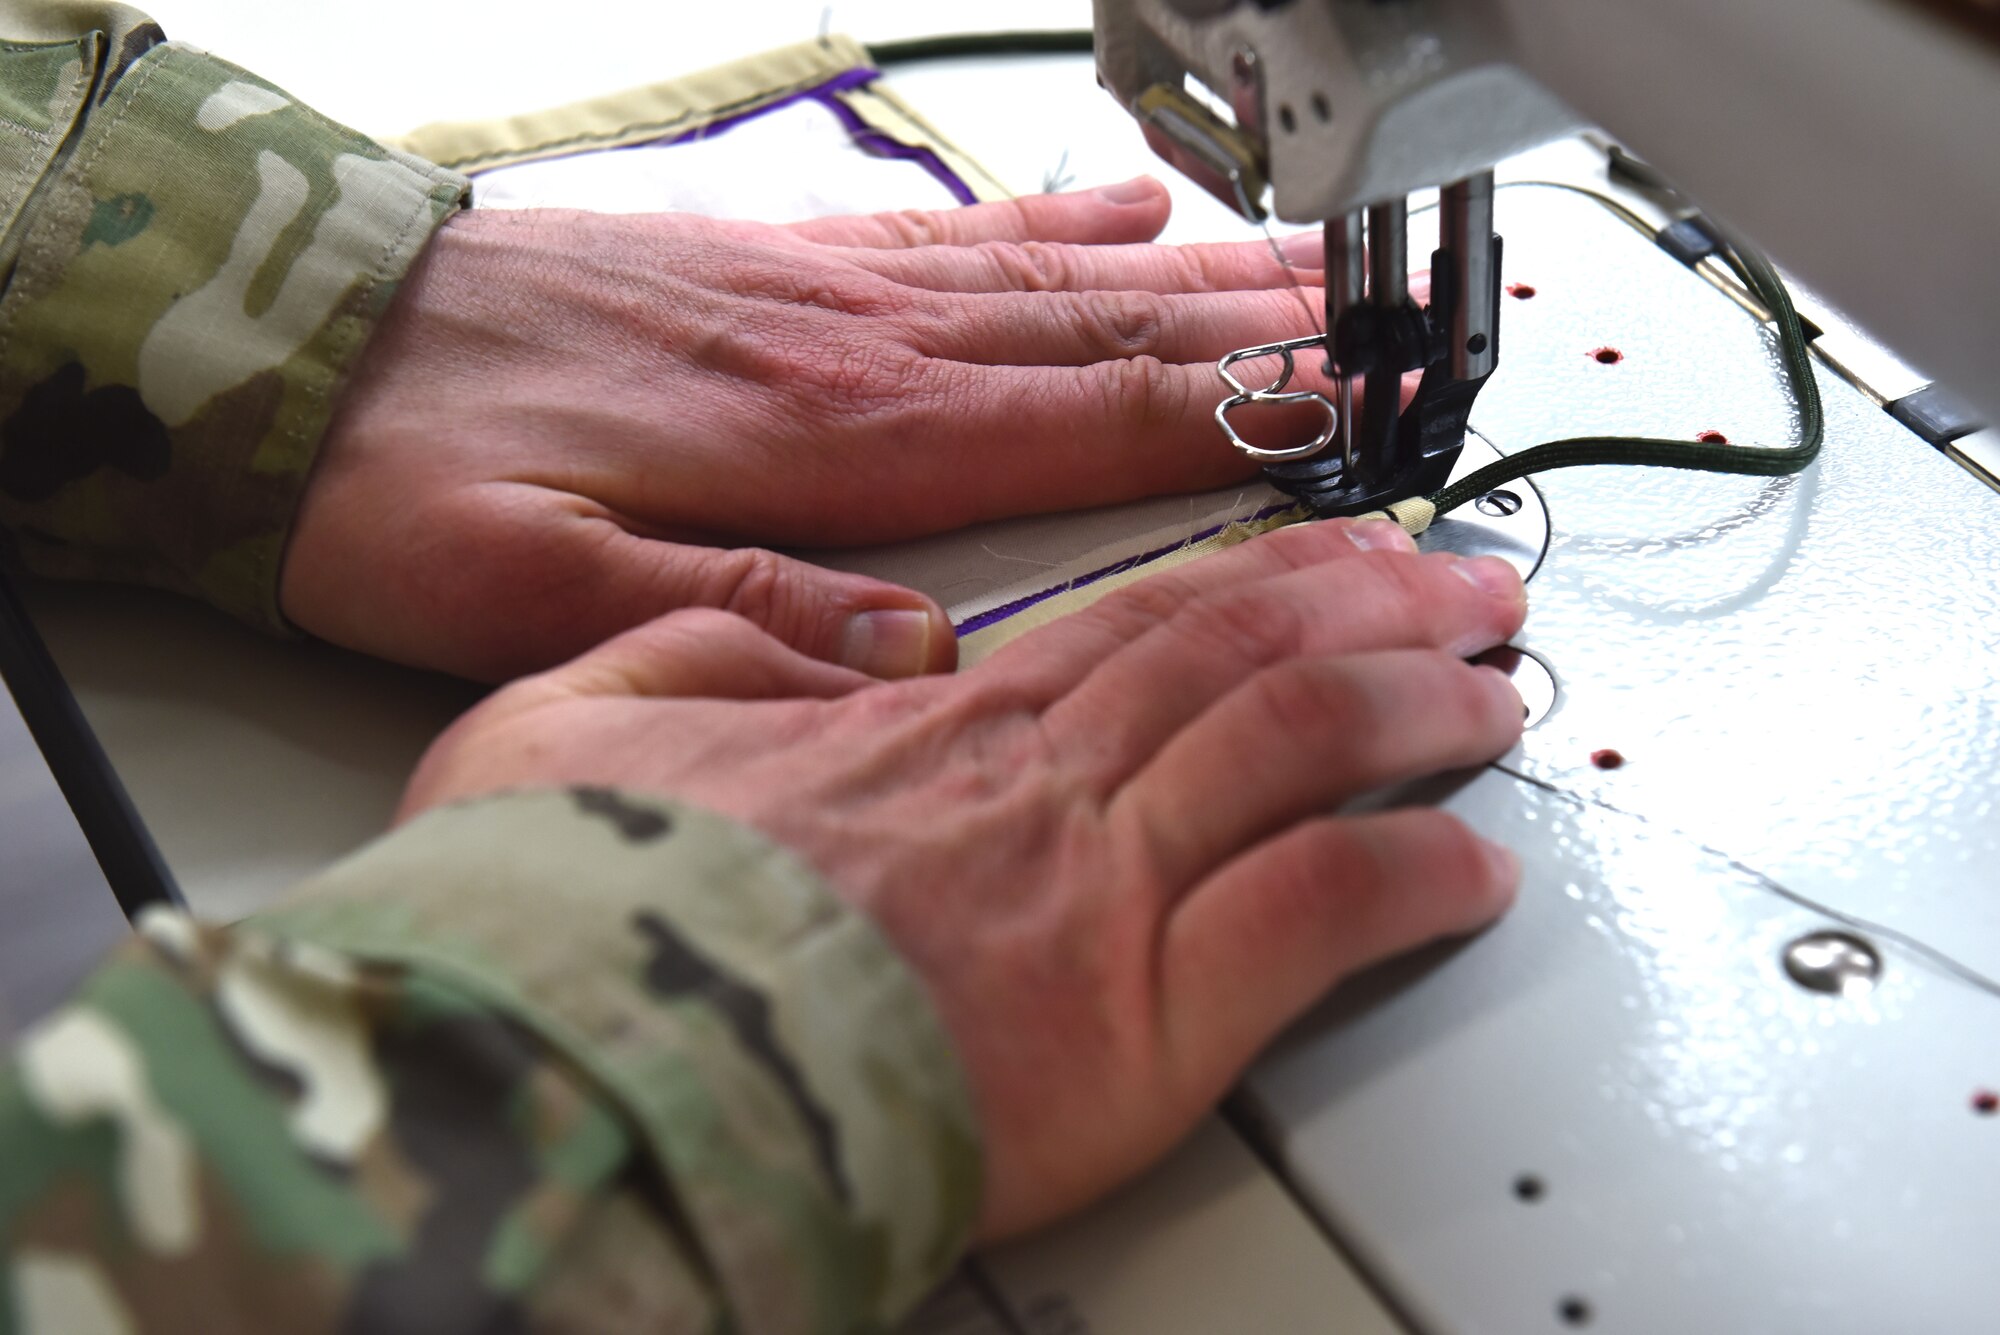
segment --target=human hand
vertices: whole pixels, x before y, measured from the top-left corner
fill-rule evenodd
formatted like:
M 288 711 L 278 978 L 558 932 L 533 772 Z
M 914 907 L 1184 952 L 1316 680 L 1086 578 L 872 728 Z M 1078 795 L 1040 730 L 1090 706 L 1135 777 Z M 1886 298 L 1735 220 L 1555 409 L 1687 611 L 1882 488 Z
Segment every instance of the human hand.
M 786 227 L 676 215 L 620 216 L 546 211 L 465 213 L 444 227 L 402 287 L 339 404 L 298 516 L 282 577 L 281 604 L 294 624 L 325 639 L 408 663 L 496 681 L 561 661 L 636 623 L 681 606 L 735 610 L 804 653 L 887 677 L 950 668 L 956 649 L 944 613 L 927 597 L 871 579 L 828 571 L 757 548 L 886 542 L 1006 516 L 1218 486 L 1255 470 L 1217 435 L 1210 414 L 1223 393 L 1211 363 L 1234 348 L 1303 334 L 1321 290 L 1299 291 L 1265 244 L 1150 247 L 1171 207 L 1160 184 L 1146 179 L 1103 190 L 923 214 L 830 219 Z M 1316 242 L 1293 247 L 1306 283 L 1320 279 Z
M 1136 585 L 1027 636 L 965 674 L 886 684 L 795 652 L 737 616 L 684 610 L 630 631 L 566 666 L 503 688 L 455 724 L 427 753 L 406 792 L 400 815 L 507 788 L 567 784 L 613 785 L 675 797 L 755 825 L 806 859 L 848 900 L 870 915 L 928 985 L 970 1080 L 986 1144 L 983 1237 L 1015 1233 L 1080 1205 L 1161 1155 L 1226 1090 L 1258 1048 L 1338 979 L 1383 957 L 1487 922 L 1511 900 L 1519 864 L 1447 813 L 1426 807 L 1352 816 L 1331 814 L 1368 790 L 1497 756 L 1520 734 L 1522 702 L 1501 673 L 1461 661 L 1510 637 L 1526 608 L 1519 576 L 1500 559 L 1418 555 L 1394 524 L 1338 521 L 1280 531 Z

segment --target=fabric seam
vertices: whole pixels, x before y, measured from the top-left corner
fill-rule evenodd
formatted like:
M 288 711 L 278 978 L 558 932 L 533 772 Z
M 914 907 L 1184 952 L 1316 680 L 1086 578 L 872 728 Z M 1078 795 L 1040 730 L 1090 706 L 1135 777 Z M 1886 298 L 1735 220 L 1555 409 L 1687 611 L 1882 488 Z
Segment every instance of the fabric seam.
M 170 44 L 163 44 L 141 55 L 133 68 L 144 65 L 127 93 L 122 79 L 116 91 L 124 96 L 106 124 L 88 158 L 63 170 L 88 194 L 87 182 L 102 155 L 106 145 L 117 132 L 138 98 L 155 74 L 180 53 Z M 54 201 L 51 216 L 38 222 L 24 241 L 16 273 L 24 269 L 39 278 L 50 247 L 49 233 L 73 214 L 66 201 Z M 9 308 L 0 322 L 0 368 L 4 368 L 12 345 L 13 311 Z
M 550 153 L 563 149 L 615 140 L 639 131 L 665 133 L 692 120 L 719 119 L 762 102 L 809 89 L 839 74 L 821 73 L 712 107 L 694 107 L 664 121 L 633 121 L 610 129 L 589 131 L 564 138 L 535 142 L 444 161 L 440 165 L 470 174 L 481 163 L 503 158 Z

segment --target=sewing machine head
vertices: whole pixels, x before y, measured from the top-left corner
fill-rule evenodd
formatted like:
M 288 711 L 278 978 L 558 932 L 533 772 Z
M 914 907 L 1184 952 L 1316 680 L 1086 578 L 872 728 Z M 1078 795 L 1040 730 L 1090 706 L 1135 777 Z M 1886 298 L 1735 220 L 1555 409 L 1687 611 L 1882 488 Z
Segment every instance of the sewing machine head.
M 1587 124 L 1576 110 L 1625 139 L 1852 314 L 1999 419 L 2000 263 L 1990 235 L 2000 195 L 2000 17 L 1986 0 L 1781 0 L 1755 5 L 1660 6 L 1649 0 L 1094 0 L 1099 82 L 1135 116 L 1158 154 L 1247 218 L 1326 224 L 1328 343 L 1336 398 L 1323 439 L 1263 455 L 1272 481 L 1328 514 L 1353 513 L 1426 490 L 1449 471 L 1470 404 L 1498 351 L 1498 246 L 1490 231 L 1492 164 Z M 1413 190 L 1442 188 L 1431 307 L 1418 313 L 1405 289 L 1404 201 Z M 1425 388 L 1397 421 L 1395 376 L 1422 366 Z M 1277 381 L 1233 395 L 1219 415 L 1232 441 L 1226 413 L 1285 391 Z M 1369 382 L 1361 422 L 1346 413 L 1356 378 Z
M 1095 31 L 1100 81 L 1139 119 L 1152 146 L 1175 167 L 1254 220 L 1263 217 L 1266 182 L 1276 215 L 1295 222 L 1322 222 L 1482 172 L 1501 159 L 1578 127 L 1576 117 L 1512 62 L 1509 36 L 1488 0 L 1297 0 L 1285 4 L 1229 0 L 1096 0 Z
M 1460 453 L 1471 403 L 1498 360 L 1499 242 L 1492 229 L 1492 162 L 1574 128 L 1573 115 L 1510 62 L 1491 6 L 1475 0 L 1299 0 L 1278 4 L 1211 0 L 1097 0 L 1096 37 L 1101 82 L 1135 115 L 1157 153 L 1253 222 L 1265 218 L 1267 193 L 1281 218 L 1326 224 L 1326 346 L 1337 402 L 1325 400 L 1329 427 L 1310 442 L 1276 451 L 1250 446 L 1229 423 L 1231 410 L 1288 394 L 1288 373 L 1260 389 L 1243 386 L 1217 413 L 1224 431 L 1238 446 L 1263 459 L 1273 484 L 1312 503 L 1323 514 L 1355 514 L 1441 488 Z M 1407 195 L 1430 186 L 1442 187 L 1430 305 L 1419 309 L 1407 285 Z M 1417 368 L 1426 372 L 1415 400 L 1399 415 L 1399 379 Z M 1279 352 L 1289 374 L 1293 356 L 1322 341 L 1305 339 L 1245 353 Z M 1353 420 L 1355 381 L 1363 381 L 1361 421 Z

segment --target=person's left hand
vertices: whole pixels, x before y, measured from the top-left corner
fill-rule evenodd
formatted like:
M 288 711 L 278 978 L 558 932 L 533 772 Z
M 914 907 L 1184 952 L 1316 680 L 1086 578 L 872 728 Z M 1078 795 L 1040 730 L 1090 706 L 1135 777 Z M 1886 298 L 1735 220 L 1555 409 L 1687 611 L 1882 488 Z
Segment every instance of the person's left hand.
M 757 826 L 817 869 L 833 890 L 872 918 L 928 987 L 972 1086 L 985 1144 L 984 1236 L 1014 1233 L 1083 1203 L 1164 1152 L 1215 1101 L 1260 1046 L 1337 979 L 1396 952 L 1485 923 L 1512 898 L 1519 864 L 1441 809 L 1342 812 L 1349 798 L 1500 755 L 1522 732 L 1522 699 L 1500 672 L 1461 661 L 1509 639 L 1524 623 L 1521 577 L 1501 558 L 1422 555 L 1393 523 L 1336 521 L 1294 526 L 1144 580 L 1018 640 L 964 674 L 887 684 L 799 654 L 736 616 L 686 609 L 625 633 L 567 665 L 498 690 L 434 742 L 406 789 L 400 816 L 516 787 L 607 786 L 679 799 Z
M 786 227 L 684 216 L 472 211 L 447 223 L 406 281 L 339 404 L 299 512 L 282 578 L 281 607 L 303 631 L 387 658 L 484 679 L 504 679 L 566 659 L 619 631 L 681 606 L 734 610 L 806 654 L 892 678 L 951 667 L 956 645 L 944 613 L 926 596 L 759 549 L 893 541 L 1000 517 L 1220 486 L 1255 470 L 1218 436 L 1211 414 L 1223 391 L 1212 362 L 1233 348 L 1304 334 L 1322 292 L 1281 265 L 1265 242 L 1179 247 L 1141 245 L 1163 227 L 1171 205 L 1160 184 L 1146 179 L 1102 190 L 955 210 L 826 220 Z M 1323 264 L 1310 237 L 1287 256 L 1316 285 Z

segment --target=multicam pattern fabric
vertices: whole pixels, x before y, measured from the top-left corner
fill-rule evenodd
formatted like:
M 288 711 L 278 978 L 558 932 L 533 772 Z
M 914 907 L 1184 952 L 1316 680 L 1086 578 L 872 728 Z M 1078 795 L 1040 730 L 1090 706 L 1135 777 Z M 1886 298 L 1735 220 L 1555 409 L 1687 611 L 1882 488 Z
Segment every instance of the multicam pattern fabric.
M 46 574 L 153 584 L 196 595 L 267 628 L 284 629 L 276 592 L 285 539 L 340 381 L 423 244 L 466 197 L 465 178 L 336 125 L 238 67 L 166 38 L 145 16 L 121 6 L 46 0 L 0 0 L 0 260 L 8 265 L 0 313 L 0 521 L 23 563 Z
M 135 941 L 22 1041 L 0 1083 L 0 1328 L 28 1335 L 245 1330 L 325 1331 L 852 1332 L 881 1330 L 943 1275 L 962 1247 L 976 1206 L 979 1161 L 965 1085 L 921 988 L 864 919 L 839 904 L 797 860 L 744 829 L 701 812 L 603 790 L 509 795 L 431 813 L 325 874 L 283 907 L 223 930 L 154 910 Z

